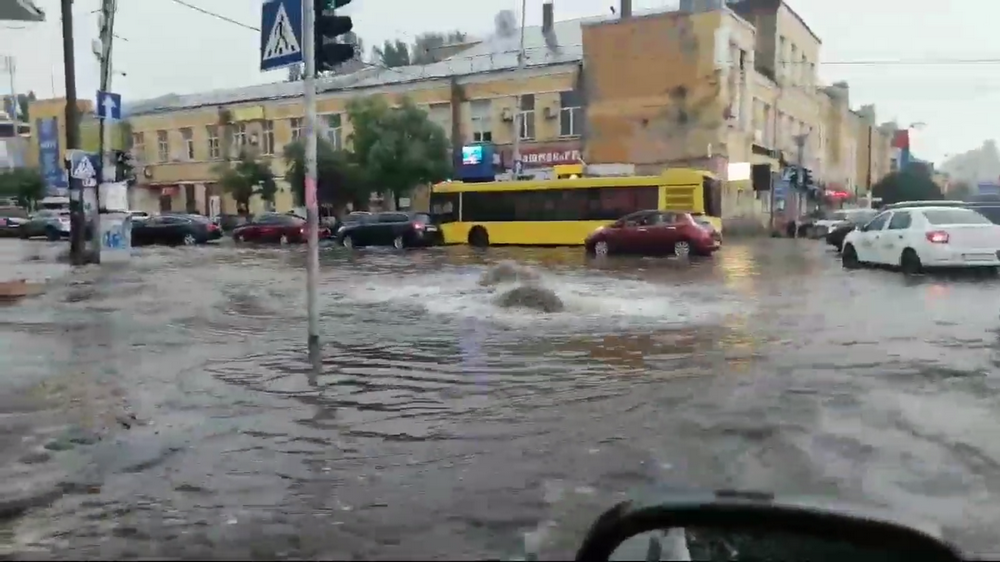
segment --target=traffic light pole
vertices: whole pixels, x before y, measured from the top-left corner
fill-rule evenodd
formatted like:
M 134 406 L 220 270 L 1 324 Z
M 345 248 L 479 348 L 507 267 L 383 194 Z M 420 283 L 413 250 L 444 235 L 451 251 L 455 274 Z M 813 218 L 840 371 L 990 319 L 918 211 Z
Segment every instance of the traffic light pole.
M 318 146 L 317 131 L 316 90 L 315 84 L 316 70 L 315 35 L 315 0 L 303 0 L 303 32 L 302 51 L 305 65 L 304 92 L 306 134 L 305 159 L 306 172 L 304 189 L 306 202 L 308 235 L 307 274 L 308 342 L 310 353 L 317 353 L 319 346 L 318 284 L 319 268 L 318 236 L 319 224 L 317 194 L 317 180 L 318 176 L 317 153 Z
M 76 92 L 72 0 L 61 0 L 62 34 L 66 99 L 65 110 L 65 118 L 66 152 L 80 148 L 79 117 Z M 72 265 L 86 265 L 84 251 L 84 223 L 82 195 L 82 188 L 80 181 L 69 176 L 68 181 L 69 188 L 71 229 L 70 238 L 70 257 Z

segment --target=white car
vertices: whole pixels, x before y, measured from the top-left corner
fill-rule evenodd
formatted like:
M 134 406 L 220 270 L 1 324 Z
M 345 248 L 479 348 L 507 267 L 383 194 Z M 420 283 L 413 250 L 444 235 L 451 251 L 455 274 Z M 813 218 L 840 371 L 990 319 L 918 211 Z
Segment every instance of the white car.
M 842 257 L 845 268 L 854 268 L 864 264 L 895 266 L 908 273 L 918 273 L 929 267 L 1000 268 L 1000 227 L 976 211 L 966 208 L 942 206 L 938 207 L 927 206 L 885 210 L 865 225 L 849 233 L 844 240 Z

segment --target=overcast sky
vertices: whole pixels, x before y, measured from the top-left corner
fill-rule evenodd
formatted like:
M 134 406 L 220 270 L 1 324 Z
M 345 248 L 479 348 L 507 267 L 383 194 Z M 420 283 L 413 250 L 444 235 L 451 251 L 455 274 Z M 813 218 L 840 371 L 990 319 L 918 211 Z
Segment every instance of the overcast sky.
M 923 0 L 789 0 L 790 4 L 823 40 L 821 77 L 826 83 L 844 79 L 850 82 L 852 107 L 875 102 L 880 120 L 896 120 L 902 125 L 918 122 L 927 124 L 914 136 L 916 156 L 940 161 L 943 156 L 977 147 L 1000 127 L 1000 37 L 988 23 L 1000 14 L 1000 3 L 969 0 L 938 3 Z M 115 66 L 128 75 L 115 77 L 114 90 L 123 94 L 126 101 L 149 98 L 170 92 L 185 93 L 281 80 L 285 72 L 258 73 L 258 33 L 202 14 L 173 0 L 120 0 L 115 30 L 124 40 L 115 45 Z M 490 33 L 494 14 L 501 9 L 520 10 L 520 0 L 422 0 L 418 2 L 395 0 L 356 0 L 346 9 L 354 18 L 355 30 L 369 47 L 391 38 L 411 39 L 421 32 L 460 29 L 477 36 Z M 0 52 L 18 58 L 17 90 L 34 90 L 41 98 L 64 95 L 59 0 L 35 0 L 50 16 L 45 24 L 4 23 L 0 28 Z M 97 86 L 97 65 L 91 52 L 91 41 L 96 37 L 98 0 L 74 0 L 78 90 L 81 97 L 93 97 Z M 260 0 L 183 0 L 251 26 L 259 26 Z M 606 13 L 617 0 L 554 0 L 557 20 Z M 960 64 L 837 64 L 864 61 L 925 61 L 936 58 L 987 59 L 995 57 L 998 63 Z M 542 0 L 528 0 L 528 24 L 540 24 Z M 671 0 L 633 0 L 636 10 L 667 5 Z M 0 92 L 10 91 L 5 82 Z

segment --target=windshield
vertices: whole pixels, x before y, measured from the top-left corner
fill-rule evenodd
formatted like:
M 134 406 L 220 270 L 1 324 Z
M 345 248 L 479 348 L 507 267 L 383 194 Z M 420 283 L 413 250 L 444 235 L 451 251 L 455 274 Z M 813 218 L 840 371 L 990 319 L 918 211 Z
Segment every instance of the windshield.
M 986 217 L 974 211 L 965 209 L 959 209 L 948 209 L 928 210 L 923 213 L 930 224 L 937 225 L 964 225 L 993 224 Z

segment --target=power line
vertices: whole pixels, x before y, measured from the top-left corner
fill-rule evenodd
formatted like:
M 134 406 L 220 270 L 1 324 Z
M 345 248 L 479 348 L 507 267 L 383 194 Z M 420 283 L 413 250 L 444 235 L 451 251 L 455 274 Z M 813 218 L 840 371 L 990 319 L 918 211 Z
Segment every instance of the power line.
M 206 15 L 246 29 L 252 30 L 258 32 L 262 31 L 259 28 L 249 25 L 223 15 L 211 11 L 189 3 L 182 0 L 171 0 L 175 3 Z

